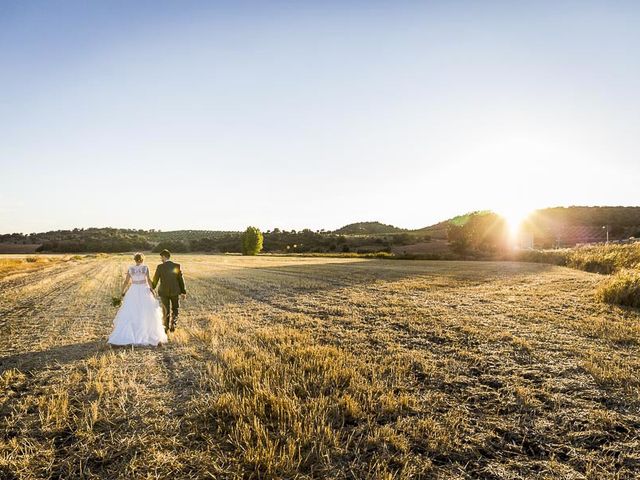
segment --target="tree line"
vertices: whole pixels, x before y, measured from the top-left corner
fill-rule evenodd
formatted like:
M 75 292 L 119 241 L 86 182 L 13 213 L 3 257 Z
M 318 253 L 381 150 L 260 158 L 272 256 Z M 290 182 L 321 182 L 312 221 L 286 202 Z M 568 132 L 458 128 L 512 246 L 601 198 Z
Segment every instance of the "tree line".
M 362 222 L 349 225 L 333 232 L 313 231 L 309 229 L 288 231 L 275 228 L 263 233 L 263 251 L 277 253 L 341 253 L 373 253 L 393 251 L 394 247 L 429 241 L 433 238 L 447 238 L 452 251 L 458 254 L 483 256 L 504 250 L 507 236 L 506 223 L 493 212 L 472 212 L 421 230 L 408 231 L 376 222 Z M 38 251 L 71 253 L 78 252 L 125 252 L 137 250 L 160 250 L 164 248 L 177 252 L 220 252 L 239 253 L 243 251 L 243 232 L 233 232 L 190 230 L 167 232 L 156 230 L 97 228 L 77 229 L 26 234 L 16 233 L 0 235 L 0 243 L 39 245 Z M 640 207 L 560 207 L 538 210 L 530 218 L 528 224 L 538 239 L 555 238 L 557 230 L 569 226 L 606 226 L 612 239 L 634 236 L 640 237 Z
M 64 230 L 25 235 L 20 233 L 0 235 L 0 243 L 29 244 L 39 244 L 37 252 L 78 253 L 111 253 L 137 251 L 160 251 L 165 248 L 177 253 L 198 252 L 225 253 L 243 253 L 243 232 L 205 232 L 189 231 L 181 237 L 180 232 L 166 232 L 136 230 L 105 228 L 84 229 Z M 430 241 L 429 235 L 405 233 L 373 235 L 347 235 L 305 229 L 300 231 L 275 229 L 262 233 L 262 251 L 273 253 L 367 253 L 390 252 L 394 246 L 407 245 L 422 241 Z
M 401 245 L 407 245 L 422 241 L 430 241 L 430 237 L 426 235 L 414 235 L 407 233 L 401 234 L 350 236 L 316 232 L 308 229 L 300 231 L 288 231 L 276 229 L 261 233 L 262 239 L 262 247 L 260 251 L 274 253 L 365 253 L 391 252 L 392 246 Z M 159 242 L 152 250 L 158 252 L 165 248 L 171 251 L 184 253 L 193 252 L 245 253 L 247 249 L 243 242 L 248 232 L 243 233 L 227 233 L 215 236 L 191 240 L 168 240 Z

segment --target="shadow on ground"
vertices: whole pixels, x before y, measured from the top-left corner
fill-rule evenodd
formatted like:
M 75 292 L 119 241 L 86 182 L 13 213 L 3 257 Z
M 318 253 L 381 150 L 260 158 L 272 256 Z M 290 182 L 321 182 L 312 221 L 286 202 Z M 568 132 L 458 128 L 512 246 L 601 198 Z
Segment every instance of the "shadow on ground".
M 96 354 L 108 352 L 112 350 L 117 351 L 131 349 L 131 346 L 117 347 L 111 347 L 103 339 L 54 347 L 40 351 L 32 351 L 0 357 L 0 374 L 11 368 L 15 368 L 22 371 L 35 370 L 39 370 L 45 368 L 54 368 L 59 365 L 63 365 L 86 359 Z M 134 347 L 138 350 L 153 347 Z

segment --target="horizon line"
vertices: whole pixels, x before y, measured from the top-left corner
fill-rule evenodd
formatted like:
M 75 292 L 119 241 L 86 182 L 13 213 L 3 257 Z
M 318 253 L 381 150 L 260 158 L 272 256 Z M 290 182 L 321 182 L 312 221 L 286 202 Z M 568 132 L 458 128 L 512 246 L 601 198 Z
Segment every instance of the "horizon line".
M 96 229 L 105 229 L 126 230 L 151 232 L 152 230 L 161 233 L 166 233 L 184 231 L 197 231 L 227 233 L 235 233 L 244 231 L 247 227 L 244 227 L 236 230 L 232 229 L 192 228 L 164 229 L 154 227 L 146 228 L 103 226 L 76 227 L 69 228 L 61 228 L 54 230 L 46 230 L 26 233 L 24 232 L 8 231 L 0 233 L 0 235 L 11 235 L 16 234 L 27 235 L 51 232 Z M 468 215 L 479 212 L 491 212 L 503 216 L 493 209 L 478 209 L 465 212 L 436 222 L 422 227 L 412 228 L 400 227 L 391 223 L 387 223 L 377 220 L 366 220 L 350 222 L 334 229 L 320 228 L 315 229 L 308 227 L 287 229 L 278 227 L 261 230 L 265 232 L 272 231 L 277 228 L 283 231 L 294 231 L 299 232 L 303 230 L 333 232 L 348 226 L 360 223 L 378 223 L 400 229 L 406 231 L 415 231 L 429 228 L 457 217 Z M 529 211 L 527 216 L 537 211 L 565 208 L 640 208 L 640 205 L 569 205 L 567 206 L 559 206 L 536 208 Z

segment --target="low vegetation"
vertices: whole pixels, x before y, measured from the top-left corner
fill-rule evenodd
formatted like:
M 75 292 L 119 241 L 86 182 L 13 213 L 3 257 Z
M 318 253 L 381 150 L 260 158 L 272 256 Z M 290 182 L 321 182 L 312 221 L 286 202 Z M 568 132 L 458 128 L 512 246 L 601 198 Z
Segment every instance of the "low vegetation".
M 600 285 L 597 291 L 597 298 L 606 303 L 615 304 L 632 307 L 640 308 L 640 272 L 636 270 L 621 270 L 614 274 Z
M 567 266 L 591 272 L 607 274 L 610 274 L 623 269 L 632 269 L 640 267 L 640 243 L 634 243 L 632 244 L 603 244 L 573 249 L 568 252 L 567 262 Z
M 516 261 L 538 263 L 542 263 L 560 266 L 567 266 L 567 262 L 568 256 L 572 249 L 553 249 L 551 250 L 520 250 L 512 254 L 506 255 L 504 259 L 512 259 Z
M 640 269 L 640 242 L 628 244 L 602 244 L 578 247 L 571 249 L 545 250 L 537 251 L 522 251 L 517 254 L 516 260 L 555 264 L 566 266 L 594 273 L 609 274 L 625 269 Z
M 38 269 L 48 264 L 65 260 L 69 260 L 67 258 L 57 257 L 33 256 L 13 256 L 9 257 L 0 257 L 0 276 L 5 276 L 11 273 Z

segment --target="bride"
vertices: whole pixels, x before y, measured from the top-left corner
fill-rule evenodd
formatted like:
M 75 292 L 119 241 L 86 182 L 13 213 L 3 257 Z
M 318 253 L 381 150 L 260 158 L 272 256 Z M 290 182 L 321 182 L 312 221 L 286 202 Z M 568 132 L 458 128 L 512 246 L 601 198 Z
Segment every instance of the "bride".
M 136 264 L 128 268 L 123 288 L 123 300 L 114 320 L 114 328 L 108 340 L 109 345 L 151 345 L 155 346 L 168 340 L 162 322 L 162 309 L 151 288 L 152 284 L 147 266 L 143 264 L 144 256 L 140 253 L 136 253 L 134 259 Z

